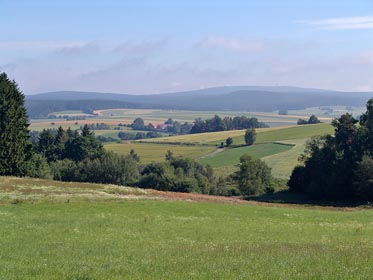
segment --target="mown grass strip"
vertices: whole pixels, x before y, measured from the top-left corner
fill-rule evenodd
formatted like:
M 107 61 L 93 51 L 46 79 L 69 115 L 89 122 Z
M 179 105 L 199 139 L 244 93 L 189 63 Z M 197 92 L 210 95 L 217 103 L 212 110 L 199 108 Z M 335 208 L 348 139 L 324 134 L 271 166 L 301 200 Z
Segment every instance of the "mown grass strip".
M 240 157 L 244 154 L 248 154 L 255 158 L 260 158 L 290 150 L 294 146 L 290 145 L 286 145 L 275 143 L 266 143 L 264 144 L 256 144 L 251 146 L 247 146 L 236 148 L 228 149 L 221 153 L 214 155 L 214 156 L 201 159 L 199 161 L 204 164 L 208 164 L 213 167 L 222 167 L 234 165 L 238 165 Z

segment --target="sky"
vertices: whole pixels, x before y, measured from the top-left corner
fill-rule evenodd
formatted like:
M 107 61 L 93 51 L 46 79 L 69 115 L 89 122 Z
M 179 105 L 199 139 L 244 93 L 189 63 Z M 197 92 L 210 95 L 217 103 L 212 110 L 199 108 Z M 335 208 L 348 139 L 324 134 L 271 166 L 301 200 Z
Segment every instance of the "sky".
M 5 72 L 18 83 L 24 94 L 34 94 L 43 92 L 69 90 L 139 94 L 173 92 L 219 86 L 239 85 L 294 86 L 350 91 L 373 91 L 373 0 L 155 0 L 53 0 L 0 0 L 0 72 Z

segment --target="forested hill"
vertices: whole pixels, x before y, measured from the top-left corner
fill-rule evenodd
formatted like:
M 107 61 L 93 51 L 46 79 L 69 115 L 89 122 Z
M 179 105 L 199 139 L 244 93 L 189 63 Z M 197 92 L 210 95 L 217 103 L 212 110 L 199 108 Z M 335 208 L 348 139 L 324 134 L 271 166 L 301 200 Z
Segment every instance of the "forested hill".
M 124 108 L 146 108 L 169 109 L 200 110 L 210 110 L 265 111 L 273 111 L 281 109 L 302 109 L 307 107 L 341 105 L 344 106 L 364 106 L 366 101 L 373 96 L 373 92 L 343 92 L 291 87 L 269 87 L 247 86 L 234 86 L 230 87 L 219 87 L 185 92 L 145 95 L 116 94 L 112 93 L 82 92 L 66 91 L 46 93 L 26 96 L 26 104 L 31 118 L 40 117 L 45 117 L 50 113 L 55 111 L 72 110 L 78 110 L 89 111 L 93 109 Z

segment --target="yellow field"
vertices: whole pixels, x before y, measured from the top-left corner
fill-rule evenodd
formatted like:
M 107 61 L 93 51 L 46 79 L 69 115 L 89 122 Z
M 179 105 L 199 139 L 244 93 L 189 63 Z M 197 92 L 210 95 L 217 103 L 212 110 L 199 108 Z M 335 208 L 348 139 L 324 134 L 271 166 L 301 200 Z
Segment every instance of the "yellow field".
M 232 131 L 227 131 L 215 132 L 205 133 L 193 134 L 173 136 L 167 137 L 139 140 L 139 141 L 151 143 L 153 142 L 160 143 L 183 143 L 206 144 L 218 144 L 219 141 L 225 141 L 229 137 L 233 137 L 231 138 L 237 137 L 244 136 L 246 130 L 234 130 Z M 286 128 L 292 126 L 284 126 L 280 127 L 276 127 L 264 128 L 256 129 L 257 133 L 259 133 Z
M 170 145 L 157 144 L 143 143 L 117 143 L 113 144 L 109 144 L 105 145 L 105 149 L 112 151 L 118 154 L 127 155 L 132 148 L 138 154 L 142 163 L 157 162 L 165 160 L 165 155 L 168 150 L 171 150 L 175 156 L 183 156 L 191 158 L 198 158 L 202 156 L 211 153 L 216 149 L 214 147 L 198 146 L 192 146 Z
M 299 164 L 298 159 L 300 155 L 304 152 L 306 141 L 309 139 L 293 139 L 295 140 L 281 141 L 281 143 L 292 144 L 296 144 L 293 148 L 287 151 L 281 153 L 275 154 L 268 156 L 262 158 L 266 163 L 272 170 L 272 174 L 274 177 L 286 179 L 289 178 L 294 167 Z

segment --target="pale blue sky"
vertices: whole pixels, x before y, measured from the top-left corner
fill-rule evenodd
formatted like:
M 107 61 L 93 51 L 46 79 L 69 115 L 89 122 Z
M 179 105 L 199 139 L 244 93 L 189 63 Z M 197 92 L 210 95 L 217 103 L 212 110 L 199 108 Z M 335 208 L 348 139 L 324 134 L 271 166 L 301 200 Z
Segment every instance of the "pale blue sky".
M 46 1 L 38 0 L 0 0 L 0 71 L 4 71 L 17 81 L 26 94 L 48 91 L 73 90 L 130 93 L 153 93 L 177 91 L 227 85 L 287 85 L 344 90 L 373 90 L 373 0 L 312 0 L 244 0 L 240 1 L 198 0 L 180 1 L 162 0 L 106 1 L 82 0 Z

